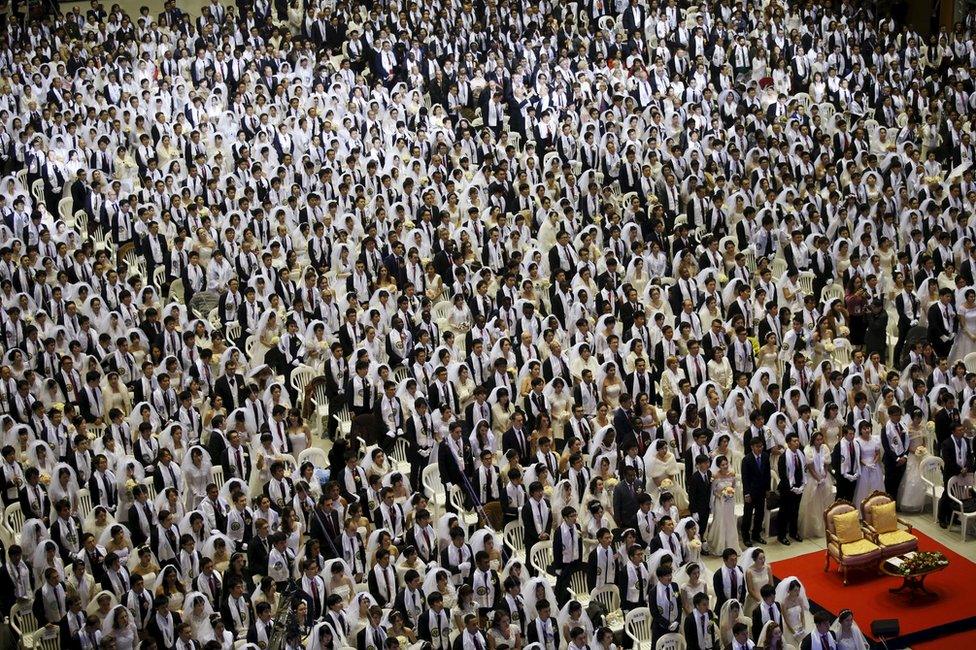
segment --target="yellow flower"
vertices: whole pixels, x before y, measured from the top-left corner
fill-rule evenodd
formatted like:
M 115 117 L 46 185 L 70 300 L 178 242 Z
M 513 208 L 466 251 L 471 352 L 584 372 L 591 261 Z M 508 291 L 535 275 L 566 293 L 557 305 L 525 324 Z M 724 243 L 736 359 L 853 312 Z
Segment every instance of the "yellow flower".
M 673 485 L 673 481 L 670 479 L 666 478 L 660 482 L 660 488 L 665 489 L 671 488 Z

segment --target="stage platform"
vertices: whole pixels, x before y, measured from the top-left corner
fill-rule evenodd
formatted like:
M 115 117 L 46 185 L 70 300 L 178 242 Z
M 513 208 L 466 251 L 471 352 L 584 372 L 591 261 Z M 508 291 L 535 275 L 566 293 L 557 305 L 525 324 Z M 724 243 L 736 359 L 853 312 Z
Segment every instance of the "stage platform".
M 883 575 L 878 570 L 866 569 L 849 572 L 849 583 L 846 587 L 835 562 L 831 562 L 831 571 L 824 572 L 825 550 L 772 563 L 776 580 L 795 575 L 804 584 L 813 611 L 823 609 L 834 615 L 846 608 L 852 609 L 856 620 L 864 633 L 871 641 L 871 622 L 878 619 L 899 619 L 900 637 L 887 645 L 892 650 L 909 647 L 918 648 L 975 647 L 952 643 L 956 637 L 965 642 L 976 637 L 976 564 L 916 530 L 914 534 L 919 538 L 919 551 L 940 551 L 950 560 L 947 569 L 927 577 L 925 586 L 939 597 L 919 597 L 913 600 L 907 593 L 893 594 L 888 590 L 901 585 L 901 579 Z

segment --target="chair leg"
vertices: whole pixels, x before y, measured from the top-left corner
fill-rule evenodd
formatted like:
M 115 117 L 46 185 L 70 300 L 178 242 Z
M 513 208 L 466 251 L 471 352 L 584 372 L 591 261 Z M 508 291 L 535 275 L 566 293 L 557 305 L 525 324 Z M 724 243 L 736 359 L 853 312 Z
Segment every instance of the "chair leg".
M 842 569 L 843 583 L 846 587 L 848 584 L 848 568 L 844 565 L 842 565 Z
M 830 567 L 830 557 L 829 552 L 824 553 L 826 556 L 824 572 L 828 572 Z

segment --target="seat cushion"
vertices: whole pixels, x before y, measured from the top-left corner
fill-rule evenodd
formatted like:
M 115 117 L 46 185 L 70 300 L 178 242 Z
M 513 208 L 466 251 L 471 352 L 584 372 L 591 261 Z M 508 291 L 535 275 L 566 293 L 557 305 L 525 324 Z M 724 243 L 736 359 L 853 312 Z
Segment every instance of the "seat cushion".
M 861 539 L 854 542 L 844 543 L 841 546 L 841 550 L 845 556 L 855 556 L 868 554 L 879 550 L 878 546 L 866 539 Z
M 863 534 L 859 514 L 855 509 L 850 511 L 836 516 L 833 519 L 835 531 L 840 543 L 845 544 L 853 543 L 863 539 Z
M 882 505 L 876 505 L 871 508 L 873 527 L 878 533 L 891 533 L 897 531 L 897 524 L 896 505 L 894 501 L 891 501 Z
M 878 541 L 883 546 L 892 546 L 914 542 L 917 542 L 917 538 L 904 530 L 897 530 L 890 532 L 882 533 L 878 535 Z

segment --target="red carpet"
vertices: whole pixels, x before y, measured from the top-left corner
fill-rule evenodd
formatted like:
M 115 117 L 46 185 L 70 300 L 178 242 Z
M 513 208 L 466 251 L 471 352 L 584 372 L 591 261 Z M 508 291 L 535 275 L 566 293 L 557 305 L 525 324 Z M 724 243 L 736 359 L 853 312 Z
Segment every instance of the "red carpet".
M 976 647 L 976 631 L 970 631 L 951 635 L 932 641 L 920 643 L 916 643 L 912 646 L 912 650 L 943 650 L 946 648 L 972 648 Z
M 829 572 L 823 572 L 825 552 L 821 551 L 775 562 L 773 566 L 776 579 L 795 576 L 804 584 L 810 601 L 835 615 L 844 608 L 851 608 L 863 632 L 870 637 L 870 625 L 872 620 L 896 618 L 900 621 L 900 639 L 914 641 L 912 645 L 944 635 L 964 632 L 976 628 L 976 600 L 973 596 L 972 587 L 976 582 L 976 564 L 943 546 L 915 529 L 914 534 L 919 538 L 919 551 L 941 551 L 951 562 L 946 569 L 928 577 L 925 583 L 926 588 L 939 594 L 938 598 L 919 598 L 913 601 L 907 594 L 890 594 L 889 589 L 901 585 L 900 579 L 886 576 L 867 568 L 849 573 L 849 585 L 844 586 L 841 574 L 833 561 Z M 944 637 L 938 643 L 929 647 L 946 647 Z M 974 643 L 968 645 L 959 647 L 974 647 Z

